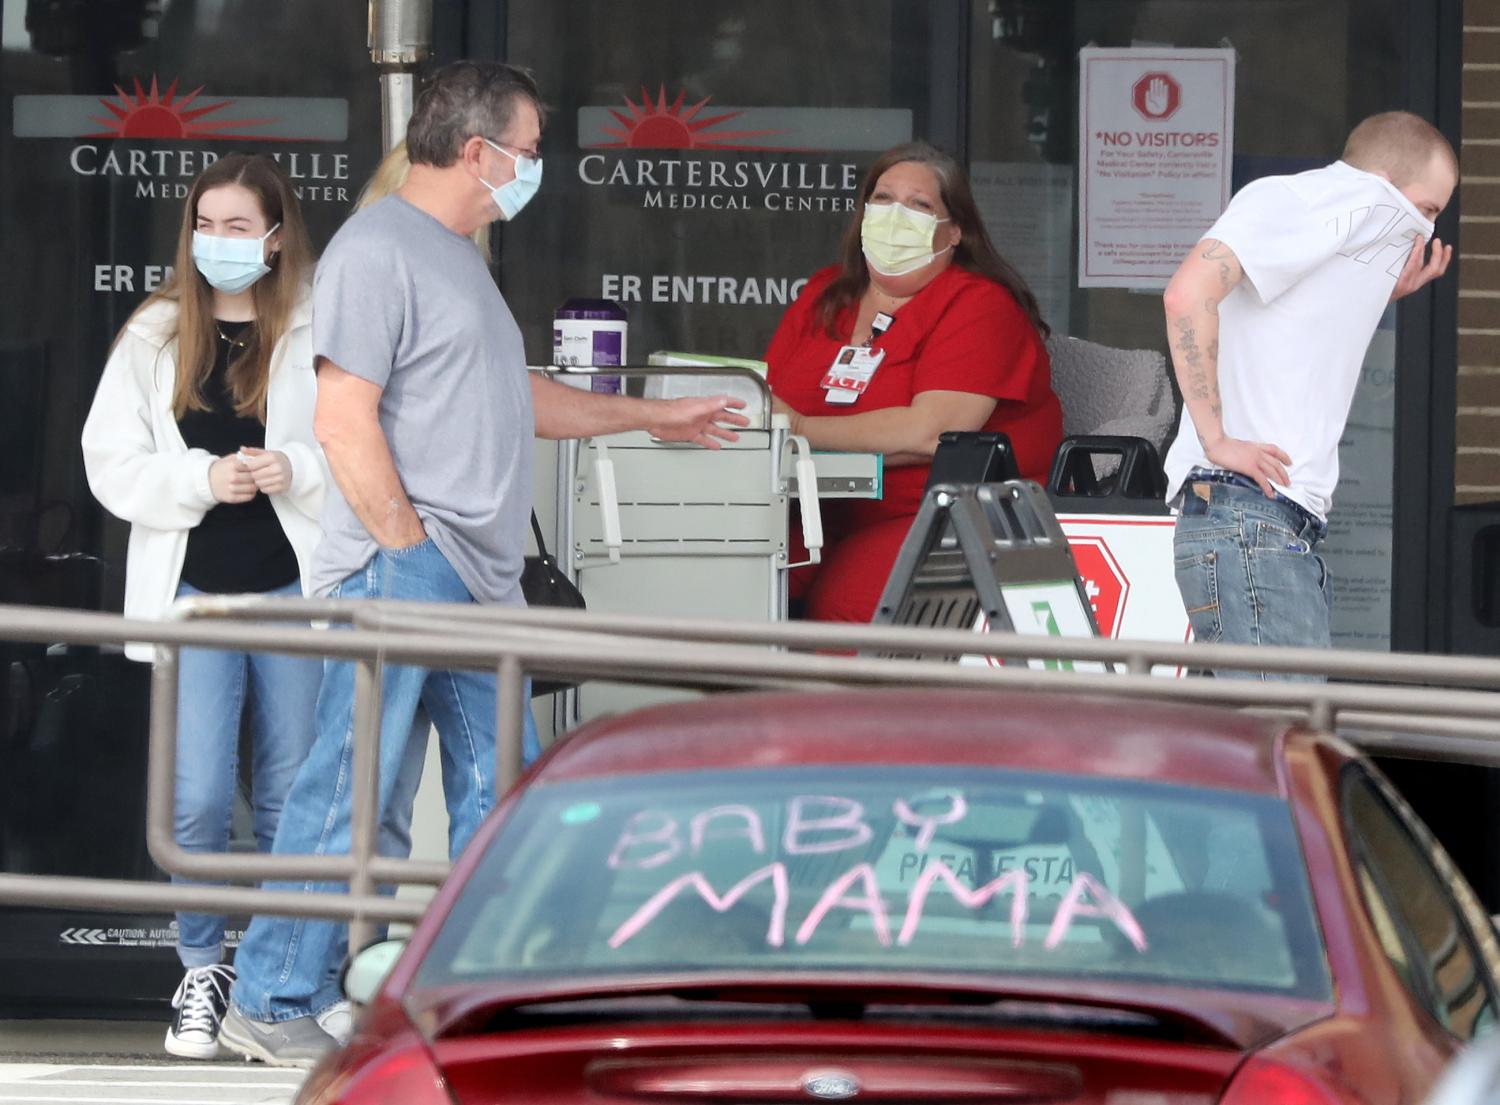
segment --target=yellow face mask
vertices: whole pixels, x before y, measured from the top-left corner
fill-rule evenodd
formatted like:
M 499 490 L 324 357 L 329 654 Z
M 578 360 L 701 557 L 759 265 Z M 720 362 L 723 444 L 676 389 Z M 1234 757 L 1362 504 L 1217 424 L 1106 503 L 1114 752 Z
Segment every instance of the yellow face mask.
M 907 274 L 921 268 L 952 247 L 937 251 L 933 249 L 937 227 L 941 223 L 951 221 L 892 202 L 881 204 L 867 203 L 864 209 L 861 228 L 862 250 L 870 266 L 880 275 L 895 276 Z

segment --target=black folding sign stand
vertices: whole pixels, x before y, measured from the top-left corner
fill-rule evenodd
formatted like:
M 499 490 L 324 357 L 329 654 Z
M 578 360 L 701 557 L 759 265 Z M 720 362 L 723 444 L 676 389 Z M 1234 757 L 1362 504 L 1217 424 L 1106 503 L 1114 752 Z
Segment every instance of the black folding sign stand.
M 1042 488 L 1030 481 L 1011 480 L 998 483 L 942 484 L 930 487 L 899 553 L 873 619 L 873 623 L 974 630 L 983 618 L 992 630 L 1061 636 L 1098 635 L 1097 624 L 1066 539 Z

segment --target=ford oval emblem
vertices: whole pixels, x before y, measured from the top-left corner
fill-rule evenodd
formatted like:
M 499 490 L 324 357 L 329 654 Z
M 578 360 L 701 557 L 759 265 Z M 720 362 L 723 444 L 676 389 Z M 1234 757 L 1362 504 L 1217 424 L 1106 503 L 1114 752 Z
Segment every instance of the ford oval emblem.
M 851 1099 L 857 1096 L 860 1090 L 860 1084 L 852 1074 L 836 1071 L 827 1071 L 806 1074 L 802 1080 L 802 1088 L 809 1097 L 826 1101 L 841 1101 Z

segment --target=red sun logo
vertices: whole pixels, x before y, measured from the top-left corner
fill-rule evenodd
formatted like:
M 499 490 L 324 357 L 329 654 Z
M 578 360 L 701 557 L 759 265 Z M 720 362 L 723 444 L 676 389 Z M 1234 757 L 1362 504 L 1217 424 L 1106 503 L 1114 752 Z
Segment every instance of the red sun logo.
M 101 98 L 99 102 L 113 117 L 92 116 L 91 120 L 106 128 L 103 132 L 87 137 L 164 139 L 207 138 L 224 140 L 255 141 L 269 136 L 229 132 L 245 128 L 261 127 L 279 121 L 275 119 L 227 119 L 200 121 L 210 114 L 231 106 L 235 100 L 220 100 L 193 108 L 189 108 L 202 90 L 202 85 L 177 100 L 178 81 L 174 80 L 163 93 L 159 89 L 157 78 L 153 75 L 149 91 L 144 90 L 139 80 L 134 81 L 134 95 L 116 84 L 117 99 Z
M 664 86 L 660 86 L 655 102 L 646 88 L 642 87 L 640 104 L 624 96 L 628 114 L 611 108 L 610 113 L 619 123 L 620 127 L 604 127 L 604 132 L 619 140 L 600 144 L 600 148 L 779 150 L 779 147 L 743 144 L 745 139 L 769 137 L 783 132 L 772 130 L 714 130 L 719 126 L 739 117 L 743 112 L 734 111 L 699 118 L 699 113 L 711 102 L 707 97 L 684 110 L 685 91 L 681 91 L 669 106 L 666 100 Z

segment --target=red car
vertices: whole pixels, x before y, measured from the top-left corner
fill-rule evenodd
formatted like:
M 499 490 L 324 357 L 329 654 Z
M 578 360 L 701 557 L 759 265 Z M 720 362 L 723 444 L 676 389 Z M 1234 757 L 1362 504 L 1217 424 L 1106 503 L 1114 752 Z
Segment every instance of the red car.
M 1372 765 L 1345 742 L 1285 724 L 1196 707 L 1000 693 L 884 691 L 718 696 L 593 723 L 553 749 L 502 804 L 466 853 L 362 1016 L 351 1043 L 312 1072 L 298 1099 L 310 1105 L 637 1102 L 1085 1102 L 1112 1105 L 1417 1103 L 1461 1044 L 1495 1020 L 1499 957 L 1488 919 L 1449 862 Z

